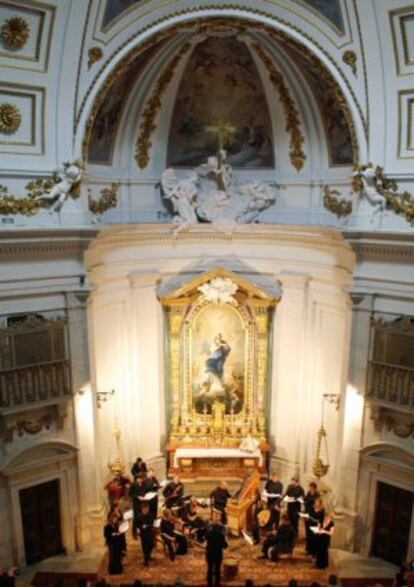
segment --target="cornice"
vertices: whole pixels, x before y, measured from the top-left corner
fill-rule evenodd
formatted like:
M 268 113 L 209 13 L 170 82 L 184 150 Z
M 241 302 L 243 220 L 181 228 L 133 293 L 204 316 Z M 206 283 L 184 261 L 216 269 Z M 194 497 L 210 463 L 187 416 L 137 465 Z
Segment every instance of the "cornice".
M 374 231 L 370 232 L 360 231 L 344 231 L 343 235 L 356 254 L 358 261 L 367 256 L 374 257 L 392 257 L 401 259 L 407 261 L 414 259 L 414 234 L 397 232 L 388 232 Z
M 74 229 L 22 229 L 0 230 L 0 258 L 8 256 L 41 255 L 65 254 L 74 255 L 82 254 L 94 238 L 98 232 L 96 228 Z

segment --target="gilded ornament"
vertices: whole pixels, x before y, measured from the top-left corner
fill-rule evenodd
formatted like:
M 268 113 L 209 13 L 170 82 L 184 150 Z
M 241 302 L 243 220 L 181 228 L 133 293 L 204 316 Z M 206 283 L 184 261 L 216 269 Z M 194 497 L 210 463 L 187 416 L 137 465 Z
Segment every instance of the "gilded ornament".
M 342 58 L 344 63 L 348 65 L 352 70 L 354 75 L 356 75 L 357 71 L 357 57 L 356 53 L 350 50 L 348 50 L 343 53 L 343 57 Z
M 349 200 L 339 198 L 340 192 L 331 188 L 326 184 L 323 189 L 323 204 L 326 209 L 337 215 L 338 219 L 340 217 L 348 216 L 352 211 L 352 202 Z
M 30 35 L 30 26 L 22 17 L 12 17 L 4 22 L 1 32 L 1 38 L 6 46 L 12 49 L 22 49 L 28 40 Z
M 372 189 L 377 196 L 385 201 L 385 208 L 394 212 L 395 214 L 404 216 L 410 224 L 414 224 L 414 196 L 406 191 L 401 192 L 396 181 L 388 178 L 384 173 L 384 169 L 379 166 L 374 166 L 370 163 L 364 165 L 358 164 L 354 166 L 354 171 L 352 183 L 352 187 L 355 193 L 362 197 L 366 194 L 367 189 Z M 372 177 L 372 186 L 367 185 L 368 171 Z M 370 201 L 373 198 L 369 197 Z
M 169 84 L 179 63 L 184 55 L 191 48 L 191 43 L 185 43 L 181 48 L 177 55 L 171 60 L 164 71 L 159 78 L 152 95 L 147 104 L 143 114 L 143 121 L 140 126 L 140 133 L 136 145 L 136 154 L 135 158 L 138 165 L 141 169 L 146 168 L 149 162 L 149 151 L 152 145 L 151 136 L 156 128 L 155 119 L 161 107 L 161 99 Z
M 17 106 L 13 104 L 4 102 L 0 106 L 0 132 L 4 134 L 13 134 L 17 131 L 21 124 L 22 118 L 20 111 Z
M 117 206 L 118 200 L 118 184 L 112 182 L 111 187 L 106 187 L 100 191 L 101 196 L 98 200 L 94 200 L 89 193 L 89 209 L 93 214 L 98 215 L 102 214 L 108 210 Z
M 89 49 L 88 54 L 89 59 L 88 60 L 88 68 L 90 69 L 92 65 L 101 59 L 102 59 L 103 55 L 103 51 L 100 47 L 94 46 Z
M 281 73 L 277 69 L 269 56 L 265 52 L 259 44 L 255 43 L 254 47 L 259 57 L 269 73 L 270 80 L 275 88 L 278 92 L 282 105 L 286 122 L 286 130 L 290 135 L 290 159 L 293 166 L 298 172 L 303 168 L 306 156 L 303 150 L 304 136 L 300 127 L 300 123 L 299 114 L 293 99 Z

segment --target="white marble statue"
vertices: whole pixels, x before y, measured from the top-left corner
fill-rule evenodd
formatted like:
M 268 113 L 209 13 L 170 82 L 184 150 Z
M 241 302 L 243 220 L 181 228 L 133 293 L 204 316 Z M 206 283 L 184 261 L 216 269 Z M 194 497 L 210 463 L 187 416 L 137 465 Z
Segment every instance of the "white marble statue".
M 50 214 L 60 210 L 68 197 L 73 186 L 81 181 L 83 172 L 80 162 L 73 162 L 75 163 L 65 164 L 63 169 L 59 176 L 61 181 L 55 184 L 51 190 L 46 194 L 39 195 L 37 199 L 48 200 L 54 200 L 54 201 L 49 210 Z
M 180 180 L 177 178 L 173 169 L 169 168 L 163 172 L 161 182 L 164 198 L 170 200 L 174 213 L 173 222 L 177 224 L 186 224 L 197 223 L 198 219 L 195 210 L 197 195 L 197 189 L 198 177 L 196 173 L 192 172 L 187 178 Z
M 360 169 L 354 172 L 354 176 L 359 177 L 362 183 L 361 196 L 368 201 L 372 208 L 371 221 L 377 213 L 382 213 L 386 208 L 386 199 L 382 194 L 378 192 L 376 182 L 376 174 L 375 169 L 372 165 L 368 165 L 365 169 Z
M 276 197 L 276 192 L 274 184 L 268 184 L 256 181 L 252 182 L 240 182 L 234 179 L 231 166 L 226 163 L 226 153 L 225 149 L 220 149 L 216 157 L 209 157 L 206 163 L 199 166 L 185 178 L 181 180 L 177 178 L 173 169 L 168 169 L 163 172 L 161 181 L 163 197 L 172 201 L 174 212 L 173 222 L 177 224 L 186 224 L 200 222 L 214 223 L 219 229 L 232 230 L 237 223 L 251 223 L 256 221 L 261 213 L 275 203 Z

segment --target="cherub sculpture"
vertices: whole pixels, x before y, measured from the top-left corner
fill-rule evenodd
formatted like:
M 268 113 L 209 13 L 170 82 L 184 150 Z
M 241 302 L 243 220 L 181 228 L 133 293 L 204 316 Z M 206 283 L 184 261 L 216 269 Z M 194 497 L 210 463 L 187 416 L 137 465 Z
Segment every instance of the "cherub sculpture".
M 161 184 L 164 198 L 170 200 L 174 211 L 173 222 L 177 224 L 184 224 L 197 223 L 198 221 L 195 210 L 196 202 L 198 177 L 196 173 L 192 172 L 189 176 L 182 180 L 177 178 L 173 169 L 169 168 L 162 173 Z
M 359 195 L 366 198 L 373 208 L 371 219 L 373 219 L 376 214 L 385 210 L 387 202 L 386 198 L 382 195 L 378 189 L 377 178 L 376 169 L 370 164 L 360 167 L 353 173 L 354 179 L 359 180 L 360 184 Z
M 76 162 L 64 164 L 63 170 L 59 175 L 61 181 L 55 184 L 49 192 L 45 194 L 41 194 L 37 199 L 46 200 L 54 200 L 49 210 L 50 214 L 60 210 L 71 192 L 76 185 L 80 183 L 82 179 L 83 169 L 82 163 L 78 161 L 74 161 Z

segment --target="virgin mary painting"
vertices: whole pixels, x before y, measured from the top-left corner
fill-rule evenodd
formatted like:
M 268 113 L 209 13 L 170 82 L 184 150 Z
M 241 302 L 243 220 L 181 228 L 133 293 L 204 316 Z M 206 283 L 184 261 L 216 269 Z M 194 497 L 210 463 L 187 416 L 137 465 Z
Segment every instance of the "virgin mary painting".
M 226 413 L 238 413 L 243 409 L 244 397 L 245 331 L 240 317 L 234 310 L 227 307 L 208 306 L 199 313 L 192 335 L 191 353 L 192 359 L 192 384 L 193 406 L 197 413 L 210 413 L 214 401 L 225 403 Z

